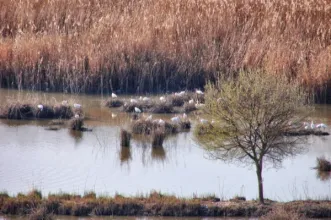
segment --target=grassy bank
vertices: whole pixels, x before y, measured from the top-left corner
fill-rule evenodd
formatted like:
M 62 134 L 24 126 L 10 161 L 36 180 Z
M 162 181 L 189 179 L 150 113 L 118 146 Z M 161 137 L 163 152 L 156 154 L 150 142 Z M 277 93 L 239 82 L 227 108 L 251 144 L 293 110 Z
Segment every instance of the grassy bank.
M 152 192 L 145 196 L 127 197 L 117 194 L 113 197 L 97 197 L 94 192 L 87 193 L 83 196 L 63 193 L 55 194 L 50 194 L 47 198 L 43 198 L 40 192 L 36 191 L 32 191 L 26 195 L 20 193 L 15 197 L 11 197 L 4 193 L 0 194 L 0 213 L 14 215 L 33 215 L 37 213 L 41 214 L 45 216 L 53 214 L 58 215 L 69 215 L 80 216 L 95 215 L 140 216 L 263 216 L 267 214 L 281 214 L 277 210 L 282 209 L 289 213 L 293 213 L 297 216 L 306 217 L 331 217 L 331 201 L 299 201 L 283 203 L 277 202 L 267 201 L 266 205 L 261 205 L 256 201 L 248 201 L 236 199 L 225 201 L 220 201 L 214 196 L 208 196 L 199 198 L 195 197 L 191 198 L 179 198 L 175 196 L 167 195 L 156 192 Z
M 273 74 L 285 74 L 297 78 L 317 92 L 326 91 L 329 87 L 331 69 L 330 62 L 331 22 L 331 12 L 327 0 L 292 0 L 280 1 L 274 0 L 254 1 L 236 0 L 232 1 L 188 0 L 181 1 L 173 0 L 127 0 L 117 1 L 97 0 L 67 1 L 63 0 L 29 1 L 4 0 L 0 2 L 0 82 L 3 87 L 24 88 L 38 90 L 73 92 L 108 92 L 120 90 L 124 92 L 162 92 L 172 90 L 202 88 L 207 80 L 214 80 L 219 73 L 226 74 L 236 72 L 242 68 L 262 68 Z

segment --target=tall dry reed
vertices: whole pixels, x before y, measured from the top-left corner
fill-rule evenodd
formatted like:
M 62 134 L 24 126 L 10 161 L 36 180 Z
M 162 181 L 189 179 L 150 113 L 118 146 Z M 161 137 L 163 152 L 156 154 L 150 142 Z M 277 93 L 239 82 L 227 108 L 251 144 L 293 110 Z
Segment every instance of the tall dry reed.
M 123 92 L 155 92 L 202 87 L 207 80 L 213 80 L 220 74 L 234 73 L 243 68 L 262 68 L 274 74 L 284 74 L 296 78 L 317 92 L 328 90 L 331 77 L 331 10 L 328 0 L 287 0 L 283 1 L 271 0 L 155 0 L 74 0 L 70 1 L 60 0 L 20 0 L 0 0 L 0 81 L 2 86 L 40 90 L 72 92 L 109 92 L 119 90 Z

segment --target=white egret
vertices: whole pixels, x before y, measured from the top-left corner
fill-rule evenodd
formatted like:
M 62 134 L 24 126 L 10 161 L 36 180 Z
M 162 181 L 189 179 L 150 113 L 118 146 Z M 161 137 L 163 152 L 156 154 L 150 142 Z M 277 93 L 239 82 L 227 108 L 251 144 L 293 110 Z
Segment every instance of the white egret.
M 141 109 L 140 109 L 137 107 L 135 107 L 134 110 L 136 113 L 141 113 L 142 112 Z
M 162 96 L 158 99 L 161 99 L 159 100 L 163 102 L 166 101 L 165 97 L 163 96 Z
M 79 109 L 81 108 L 81 104 L 74 103 L 74 105 L 73 103 L 74 108 Z
M 111 96 L 113 98 L 117 98 L 117 95 L 114 93 L 112 93 Z
M 323 123 L 319 123 L 321 124 L 317 124 L 316 127 L 317 128 L 323 128 L 323 129 L 327 128 L 327 125 Z
M 180 118 L 177 116 L 173 117 L 171 119 L 172 122 L 177 124 L 181 122 Z
M 197 89 L 196 88 L 195 92 L 200 95 L 203 95 L 204 94 L 201 90 Z
M 44 105 L 39 104 L 37 105 L 38 109 L 40 109 L 42 111 L 44 107 L 42 106 Z
M 193 104 L 194 102 L 194 100 L 192 98 L 190 101 L 189 99 L 189 104 Z

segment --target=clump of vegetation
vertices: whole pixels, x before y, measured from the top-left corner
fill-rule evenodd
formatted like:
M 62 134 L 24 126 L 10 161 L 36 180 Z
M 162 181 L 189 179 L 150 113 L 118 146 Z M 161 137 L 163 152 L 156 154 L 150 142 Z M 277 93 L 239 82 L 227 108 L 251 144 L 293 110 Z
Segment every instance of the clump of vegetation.
M 0 114 L 2 118 L 13 119 L 19 119 L 17 120 L 25 119 L 29 119 L 34 118 L 34 114 L 36 111 L 36 109 L 30 104 L 26 104 L 17 102 L 15 103 L 11 103 L 6 105 L 1 108 L 1 110 Z
M 152 137 L 152 147 L 161 147 L 163 144 L 163 142 L 166 136 L 165 132 L 159 129 L 157 129 L 153 132 Z
M 185 103 L 183 107 L 184 108 L 184 112 L 189 113 L 193 111 L 196 111 L 197 109 L 195 103 Z
M 163 123 L 159 123 L 159 121 L 156 121 L 139 119 L 139 120 L 134 121 L 132 124 L 132 133 L 135 134 L 140 134 L 149 135 L 151 134 L 158 129 L 163 131 L 166 134 L 174 134 L 179 132 L 178 125 L 164 121 Z
M 131 133 L 124 129 L 121 129 L 120 133 L 121 141 L 121 146 L 128 147 L 130 146 L 131 137 Z
M 151 102 L 147 102 L 140 100 L 136 101 L 138 102 L 128 102 L 124 103 L 122 110 L 122 111 L 127 112 L 135 112 L 135 108 L 138 108 L 143 112 L 147 111 L 145 110 L 151 108 L 153 104 Z
M 331 170 L 331 162 L 325 159 L 325 157 L 318 157 L 317 160 L 317 167 L 316 167 L 319 171 L 324 172 L 330 172 Z
M 69 119 L 73 117 L 74 115 L 74 113 L 71 107 L 72 106 L 65 105 L 59 104 L 61 105 L 55 105 L 54 108 L 54 117 L 56 118 L 65 119 Z
M 54 217 L 53 213 L 49 213 L 47 209 L 43 204 L 42 206 L 32 209 L 31 213 L 29 214 L 28 215 L 28 219 L 31 220 L 53 220 L 54 218 Z
M 15 102 L 13 103 L 9 103 L 5 105 L 0 108 L 0 118 L 14 119 L 18 120 L 29 119 L 55 119 L 53 118 L 62 119 L 68 119 L 72 118 L 74 114 L 70 106 L 60 105 L 55 105 L 54 107 L 49 105 L 42 105 L 41 104 L 42 108 L 39 108 L 37 105 L 33 104 L 28 104 L 19 102 Z
M 151 113 L 158 114 L 170 113 L 174 113 L 173 105 L 169 102 L 154 102 L 154 105 L 150 107 L 147 111 Z
M 123 106 L 124 102 L 121 100 L 117 98 L 111 98 L 107 100 L 105 104 L 106 107 L 112 108 L 119 107 Z
M 154 129 L 156 128 L 157 124 L 154 123 L 150 120 L 144 120 L 140 119 L 135 121 L 132 123 L 132 133 L 135 134 L 143 134 L 147 135 L 151 134 Z
M 231 201 L 238 202 L 242 201 L 246 201 L 246 198 L 243 196 L 236 196 L 231 199 L 229 200 Z

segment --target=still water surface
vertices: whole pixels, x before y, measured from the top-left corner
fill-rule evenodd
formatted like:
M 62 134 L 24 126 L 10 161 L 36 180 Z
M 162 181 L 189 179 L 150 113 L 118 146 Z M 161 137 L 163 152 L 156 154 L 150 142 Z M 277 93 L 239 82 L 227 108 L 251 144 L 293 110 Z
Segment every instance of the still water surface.
M 255 170 L 240 164 L 228 164 L 221 161 L 209 160 L 203 149 L 195 142 L 192 132 L 181 133 L 166 140 L 162 149 L 153 149 L 147 141 L 143 141 L 138 136 L 133 140 L 130 149 L 120 147 L 119 133 L 121 127 L 127 127 L 130 122 L 130 115 L 122 113 L 115 109 L 104 108 L 100 103 L 108 97 L 41 93 L 31 93 L 8 90 L 0 90 L 0 103 L 4 103 L 9 99 L 37 99 L 51 102 L 69 100 L 82 104 L 89 118 L 86 122 L 87 127 L 93 128 L 93 132 L 72 132 L 66 129 L 55 131 L 44 130 L 49 121 L 18 121 L 0 120 L 0 189 L 14 195 L 20 192 L 27 192 L 34 188 L 40 189 L 45 195 L 62 191 L 82 194 L 86 191 L 93 190 L 100 195 L 113 195 L 117 193 L 128 195 L 146 194 L 153 190 L 188 197 L 195 195 L 214 194 L 224 199 L 228 199 L 236 195 L 244 196 L 248 199 L 253 199 L 257 197 L 257 184 Z M 316 170 L 312 169 L 316 164 L 316 157 L 323 156 L 331 159 L 331 136 L 325 137 L 310 137 L 306 153 L 284 161 L 282 168 L 278 169 L 269 168 L 264 170 L 264 184 L 265 196 L 271 199 L 285 201 L 310 198 L 317 199 L 331 196 L 331 183 L 328 176 L 319 177 Z M 325 105 L 318 105 L 312 117 L 315 123 L 322 122 L 331 125 L 331 106 Z M 155 115 L 154 119 L 160 117 L 164 119 L 170 118 L 172 115 Z M 190 119 L 195 120 L 195 115 L 189 115 Z

